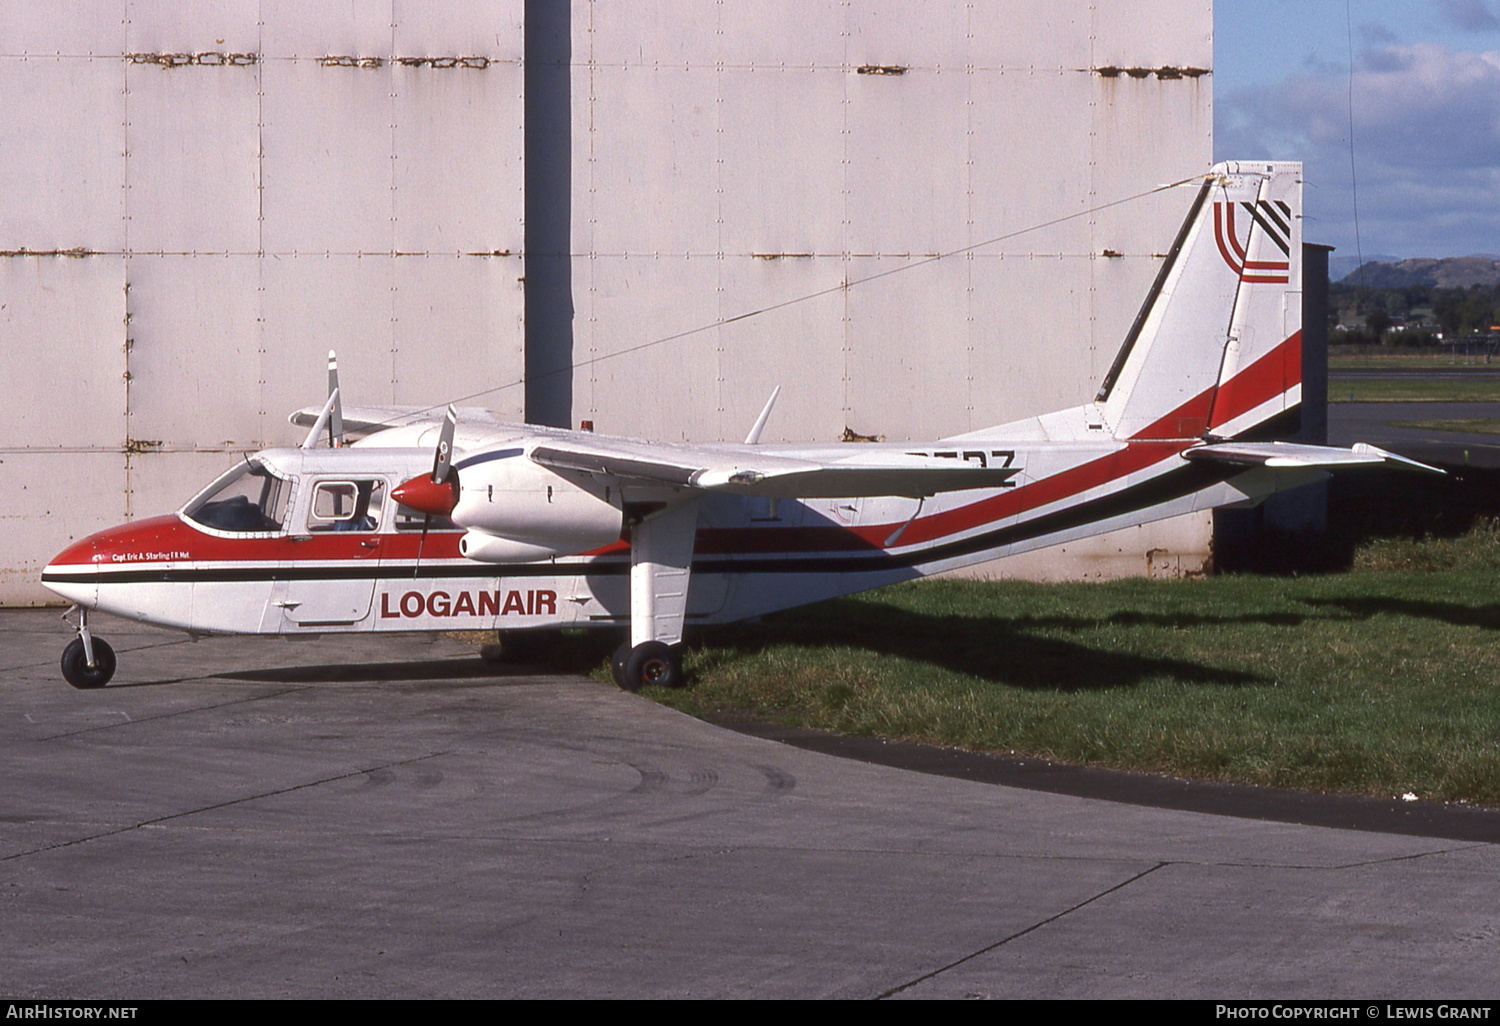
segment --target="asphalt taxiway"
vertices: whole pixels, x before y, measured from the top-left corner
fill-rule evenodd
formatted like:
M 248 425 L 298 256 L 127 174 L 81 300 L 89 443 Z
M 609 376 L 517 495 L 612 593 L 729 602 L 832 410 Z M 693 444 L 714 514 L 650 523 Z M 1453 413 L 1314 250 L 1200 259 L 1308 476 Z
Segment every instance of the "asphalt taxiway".
M 1363 403 L 1332 403 L 1328 408 L 1328 443 L 1344 447 L 1362 441 L 1392 450 L 1415 459 L 1452 467 L 1472 466 L 1490 468 L 1500 467 L 1500 435 L 1480 433 L 1440 431 L 1429 428 L 1397 427 L 1395 423 L 1436 420 L 1490 419 L 1500 416 L 1500 403 L 1463 402 Z M 1338 383 L 1336 379 L 1329 387 L 1336 396 Z
M 104 691 L 75 691 L 60 680 L 56 659 L 68 636 L 54 609 L 0 613 L 0 997 L 920 997 L 1493 998 L 1500 959 L 1500 846 L 1484 842 L 1300 825 L 1109 801 L 916 772 L 823 754 L 715 727 L 590 680 L 509 672 L 498 676 L 458 642 L 430 637 L 199 640 L 100 618 L 95 629 L 114 644 L 121 669 Z

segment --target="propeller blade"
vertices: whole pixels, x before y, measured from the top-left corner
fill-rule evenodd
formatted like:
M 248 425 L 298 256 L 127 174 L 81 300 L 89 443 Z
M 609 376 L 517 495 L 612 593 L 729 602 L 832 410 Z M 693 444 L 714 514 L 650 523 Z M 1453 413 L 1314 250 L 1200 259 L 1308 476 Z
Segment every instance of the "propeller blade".
M 330 349 L 328 356 L 328 386 L 331 408 L 330 418 L 328 424 L 331 447 L 336 448 L 343 446 L 344 430 L 337 368 L 336 353 Z
M 455 408 L 450 404 L 447 409 L 440 433 L 435 456 L 432 477 L 433 484 L 442 484 L 446 481 L 451 471 L 452 446 L 456 425 L 457 414 Z

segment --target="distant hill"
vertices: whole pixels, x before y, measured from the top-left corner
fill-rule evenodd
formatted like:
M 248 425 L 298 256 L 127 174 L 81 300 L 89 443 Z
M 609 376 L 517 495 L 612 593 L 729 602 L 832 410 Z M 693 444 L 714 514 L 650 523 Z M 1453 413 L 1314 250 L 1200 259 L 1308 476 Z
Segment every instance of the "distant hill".
M 1329 275 L 1331 281 L 1337 282 L 1354 272 L 1360 265 L 1360 259 L 1354 255 L 1342 255 L 1335 253 L 1329 255 Z M 1397 255 L 1371 254 L 1365 260 L 1365 264 L 1378 263 L 1393 263 L 1398 262 L 1403 258 Z
M 1355 270 L 1339 280 L 1341 284 L 1380 288 L 1403 288 L 1413 286 L 1424 286 L 1440 288 L 1467 288 L 1473 285 L 1493 287 L 1500 283 L 1500 260 L 1490 255 L 1470 256 L 1438 259 L 1417 258 L 1388 262 L 1366 262 L 1361 270 Z

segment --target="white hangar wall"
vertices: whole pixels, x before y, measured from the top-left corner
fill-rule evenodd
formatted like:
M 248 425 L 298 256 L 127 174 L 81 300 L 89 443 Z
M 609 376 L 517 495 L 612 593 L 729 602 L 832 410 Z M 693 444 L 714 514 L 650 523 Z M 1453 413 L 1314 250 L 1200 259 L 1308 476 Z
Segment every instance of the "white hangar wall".
M 554 366 L 575 365 L 570 414 L 604 432 L 689 439 L 740 439 L 775 386 L 784 387 L 766 435 L 784 441 L 839 439 L 845 431 L 902 440 L 954 434 L 1088 401 L 1097 390 L 1187 208 L 1185 191 L 1108 205 L 1205 171 L 1212 159 L 1212 0 L 966 2 L 959 0 L 759 0 L 748 2 L 572 0 L 568 28 L 571 102 L 570 273 L 575 316 L 548 340 L 568 351 Z M 1210 520 L 1203 514 L 991 565 L 990 572 L 1062 577 L 1200 571 L 1209 558 Z M 527 253 L 532 269 L 557 256 L 533 244 Z M 716 328 L 707 326 L 769 307 L 765 313 Z
M 238 452 L 297 440 L 285 414 L 321 399 L 323 353 L 337 348 L 348 401 L 435 403 L 527 378 L 477 399 L 506 418 L 596 423 L 601 431 L 698 439 L 740 438 L 774 385 L 785 386 L 768 434 L 784 440 L 948 435 L 1083 401 L 1096 389 L 1181 217 L 1171 197 L 1103 205 L 1202 171 L 1211 161 L 1211 0 L 1005 0 L 481 0 L 429 5 L 387 0 L 308 5 L 287 0 L 62 0 L 0 6 L 0 94 L 13 99 L 0 133 L 0 488 L 0 604 L 46 601 L 36 574 L 67 541 L 122 520 L 173 509 Z M 1040 575 L 1192 570 L 1207 557 L 1208 518 L 1197 518 L 1031 557 Z M 697 329 L 771 305 L 781 309 L 719 328 Z M 932 261 L 1002 235 L 1003 241 Z
M 312 5 L 285 0 L 62 0 L 0 7 L 0 94 L 10 99 L 0 133 L 0 361 L 0 604 L 47 601 L 36 579 L 45 560 L 72 539 L 126 519 L 172 510 L 242 451 L 298 441 L 286 414 L 323 398 L 325 352 L 338 349 L 347 402 L 434 402 L 474 391 L 476 380 L 519 380 L 523 374 L 523 0 L 474 0 L 441 6 L 381 0 Z M 497 412 L 520 419 L 524 398 L 518 387 L 486 397 Z

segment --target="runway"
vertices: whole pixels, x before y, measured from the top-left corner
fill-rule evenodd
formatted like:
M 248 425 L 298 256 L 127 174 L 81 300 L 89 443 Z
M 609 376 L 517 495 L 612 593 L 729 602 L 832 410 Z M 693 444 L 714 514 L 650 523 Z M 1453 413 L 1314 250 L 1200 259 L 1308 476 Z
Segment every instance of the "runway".
M 60 680 L 56 658 L 68 635 L 52 610 L 0 611 L 0 995 L 25 998 L 300 997 L 913 997 L 1492 998 L 1500 955 L 1499 848 L 1489 843 L 1301 826 L 1084 798 L 907 771 L 811 752 L 702 723 L 615 688 L 579 678 L 493 673 L 459 643 L 437 638 L 187 640 L 154 628 L 97 620 L 119 655 L 117 681 L 104 691 L 76 692 Z

